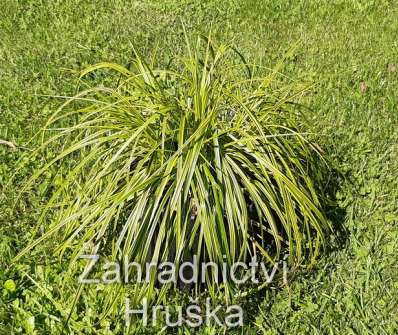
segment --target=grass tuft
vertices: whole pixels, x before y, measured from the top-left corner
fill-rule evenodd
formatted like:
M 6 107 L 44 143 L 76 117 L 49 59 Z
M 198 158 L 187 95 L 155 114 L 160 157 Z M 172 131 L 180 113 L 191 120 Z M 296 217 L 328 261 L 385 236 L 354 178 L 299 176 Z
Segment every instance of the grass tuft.
M 187 43 L 187 54 L 179 59 L 172 68 L 159 69 L 137 55 L 129 68 L 112 63 L 100 63 L 88 68 L 80 74 L 83 79 L 108 69 L 115 72 L 118 78 L 110 76 L 110 85 L 90 87 L 66 101 L 47 123 L 42 147 L 32 155 L 61 145 L 62 149 L 34 173 L 27 186 L 33 184 L 44 174 L 56 170 L 50 198 L 37 226 L 45 225 L 45 232 L 20 253 L 19 257 L 55 234 L 61 235 L 56 251 L 61 258 L 66 252 L 73 263 L 87 247 L 114 260 L 128 259 L 139 263 L 171 261 L 178 266 L 195 254 L 200 261 L 232 264 L 255 256 L 272 264 L 281 259 L 282 254 L 288 253 L 294 266 L 313 263 L 325 242 L 325 236 L 331 232 L 331 227 L 324 215 L 317 186 L 322 182 L 322 158 L 318 148 L 306 138 L 297 106 L 290 101 L 293 95 L 289 88 L 276 89 L 274 83 L 278 68 L 260 77 L 254 76 L 260 69 L 248 64 L 237 50 L 227 45 L 217 45 L 209 38 L 199 38 L 194 46 Z M 235 288 L 232 282 L 222 287 L 227 300 L 231 300 Z M 208 277 L 206 287 L 213 297 L 219 287 Z M 144 292 L 151 297 L 156 283 L 154 278 Z M 196 286 L 196 293 L 203 288 Z M 47 140 L 47 131 L 52 134 Z

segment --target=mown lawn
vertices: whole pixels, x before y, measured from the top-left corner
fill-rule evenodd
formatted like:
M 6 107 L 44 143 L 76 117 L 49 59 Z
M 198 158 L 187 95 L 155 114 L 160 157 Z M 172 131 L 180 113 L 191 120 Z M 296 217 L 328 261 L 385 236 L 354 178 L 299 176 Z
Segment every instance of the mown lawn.
M 330 251 L 321 257 L 314 270 L 296 277 L 287 288 L 266 291 L 256 302 L 247 301 L 250 311 L 245 328 L 235 331 L 241 334 L 398 334 L 398 12 L 398 3 L 392 0 L 364 1 L 186 1 L 45 1 L 35 0 L 23 1 L 3 0 L 0 9 L 0 138 L 15 143 L 19 149 L 13 150 L 0 144 L 0 285 L 11 279 L 17 284 L 14 292 L 4 289 L 0 299 L 0 333 L 56 334 L 60 332 L 78 286 L 67 285 L 67 294 L 61 295 L 62 274 L 65 264 L 54 262 L 49 252 L 37 252 L 14 265 L 11 260 L 30 238 L 44 200 L 40 185 L 31 193 L 23 195 L 23 202 L 11 207 L 19 189 L 18 183 L 41 163 L 35 160 L 19 173 L 13 187 L 5 189 L 5 184 L 16 168 L 19 158 L 38 143 L 27 141 L 41 129 L 48 115 L 61 103 L 51 95 L 74 95 L 78 81 L 78 71 L 88 65 L 104 60 L 127 64 L 132 56 L 132 44 L 144 56 L 151 57 L 156 48 L 161 63 L 165 64 L 184 49 L 182 20 L 190 33 L 212 31 L 218 40 L 234 43 L 250 62 L 272 67 L 295 45 L 295 52 L 286 59 L 282 73 L 311 88 L 297 99 L 311 109 L 307 115 L 318 136 L 319 143 L 345 177 L 338 180 L 336 195 L 339 204 L 330 215 L 342 231 L 339 241 L 330 240 Z M 68 332 L 80 334 L 120 334 L 124 332 L 122 320 L 98 320 L 102 308 L 95 291 L 85 294 L 71 318 Z M 190 333 L 223 334 L 223 328 L 209 328 Z M 189 333 L 187 329 L 174 330 L 169 333 Z

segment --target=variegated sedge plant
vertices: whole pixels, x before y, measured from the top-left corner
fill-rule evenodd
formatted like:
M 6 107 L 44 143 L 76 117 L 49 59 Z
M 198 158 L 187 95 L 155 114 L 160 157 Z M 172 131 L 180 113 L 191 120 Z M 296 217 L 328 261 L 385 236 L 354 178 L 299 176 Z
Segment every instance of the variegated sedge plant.
M 45 128 L 52 129 L 51 135 L 37 152 L 62 143 L 62 150 L 31 177 L 29 185 L 52 168 L 68 163 L 68 172 L 59 172 L 58 181 L 37 225 L 45 225 L 45 232 L 21 252 L 20 257 L 52 235 L 57 236 L 58 246 L 56 250 L 61 257 L 67 251 L 72 264 L 87 246 L 109 259 L 118 260 L 125 258 L 143 264 L 149 261 L 171 261 L 178 267 L 188 255 L 196 255 L 199 261 L 232 264 L 255 256 L 271 265 L 280 260 L 283 253 L 288 253 L 292 264 L 311 264 L 317 257 L 331 228 L 323 212 L 317 185 L 322 183 L 322 158 L 317 146 L 308 140 L 302 130 L 302 122 L 289 90 L 270 89 L 282 63 L 263 77 L 254 76 L 257 67 L 247 64 L 235 49 L 227 45 L 217 45 L 209 38 L 199 38 L 193 48 L 187 42 L 187 54 L 179 60 L 173 69 L 158 69 L 137 55 L 129 68 L 111 63 L 101 63 L 83 70 L 81 77 L 107 68 L 120 76 L 113 86 L 90 87 L 67 100 L 48 122 Z M 149 284 L 136 285 L 136 299 L 162 297 L 171 285 L 158 287 L 154 276 Z M 232 282 L 218 284 L 208 277 L 205 287 L 213 298 L 221 290 L 229 302 L 237 288 Z M 203 287 L 196 285 L 193 294 L 200 294 Z M 69 125 L 56 128 L 59 123 Z

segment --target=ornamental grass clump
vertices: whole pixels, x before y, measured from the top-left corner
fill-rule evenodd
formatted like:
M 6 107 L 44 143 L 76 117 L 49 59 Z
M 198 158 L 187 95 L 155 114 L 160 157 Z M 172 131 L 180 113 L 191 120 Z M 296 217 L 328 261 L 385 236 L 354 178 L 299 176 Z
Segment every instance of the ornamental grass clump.
M 305 137 L 297 105 L 291 103 L 288 89 L 272 89 L 277 73 L 276 69 L 261 77 L 255 77 L 257 68 L 244 62 L 243 57 L 234 48 L 224 45 L 217 46 L 208 38 L 202 39 L 171 67 L 167 69 L 158 69 L 136 55 L 129 69 L 113 63 L 100 63 L 82 71 L 81 78 L 107 69 L 118 74 L 113 85 L 91 87 L 70 98 L 50 119 L 46 127 L 52 135 L 44 141 L 40 150 L 53 147 L 62 149 L 31 177 L 30 184 L 55 167 L 58 172 L 51 196 L 39 222 L 45 228 L 44 233 L 25 249 L 21 255 L 51 236 L 56 236 L 58 255 L 68 255 L 73 262 L 87 248 L 116 261 L 125 258 L 138 263 L 170 261 L 177 266 L 195 254 L 199 261 L 232 264 L 239 261 L 246 262 L 254 255 L 272 265 L 287 253 L 292 264 L 310 264 L 318 255 L 331 228 L 323 213 L 318 187 L 322 182 L 322 160 L 318 148 Z M 205 286 L 212 291 L 222 287 L 210 278 Z M 232 282 L 221 285 L 229 297 L 234 290 Z M 153 281 L 146 292 L 155 292 L 158 286 Z M 204 287 L 196 287 L 197 293 Z

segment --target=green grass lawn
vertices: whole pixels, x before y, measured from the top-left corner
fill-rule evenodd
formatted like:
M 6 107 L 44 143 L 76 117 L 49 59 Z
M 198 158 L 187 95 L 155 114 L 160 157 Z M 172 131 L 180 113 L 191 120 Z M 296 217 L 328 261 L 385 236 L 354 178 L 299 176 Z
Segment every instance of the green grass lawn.
M 132 59 L 132 45 L 143 55 L 149 58 L 156 50 L 160 65 L 165 65 L 185 48 L 182 20 L 189 33 L 208 33 L 211 28 L 216 39 L 234 43 L 250 62 L 273 68 L 294 45 L 294 53 L 286 59 L 282 72 L 295 81 L 309 86 L 308 92 L 296 98 L 311 109 L 307 115 L 320 144 L 345 177 L 338 179 L 336 195 L 338 206 L 331 215 L 336 226 L 343 227 L 339 241 L 330 240 L 330 252 L 321 256 L 315 269 L 294 277 L 287 288 L 265 290 L 260 297 L 245 302 L 249 311 L 245 327 L 234 331 L 238 334 L 398 334 L 398 21 L 398 3 L 393 0 L 328 1 L 324 0 L 296 1 L 126 1 L 55 1 L 33 0 L 25 1 L 3 0 L 0 9 L 0 138 L 14 143 L 19 147 L 15 151 L 0 143 L 0 286 L 10 279 L 16 283 L 16 290 L 3 289 L 0 300 L 0 334 L 59 334 L 72 305 L 77 285 L 69 284 L 61 291 L 64 264 L 54 261 L 49 252 L 38 251 L 14 264 L 10 261 L 24 247 L 31 236 L 44 199 L 40 184 L 15 207 L 11 207 L 19 189 L 16 185 L 42 162 L 32 161 L 16 176 L 14 187 L 5 189 L 5 184 L 15 170 L 20 156 L 37 146 L 37 141 L 27 142 L 31 137 L 39 132 L 52 111 L 60 104 L 60 100 L 49 96 L 68 96 L 77 92 L 78 72 L 89 64 L 104 61 L 126 64 Z M 97 320 L 102 307 L 95 290 L 88 290 L 81 298 L 64 333 L 81 334 L 126 334 L 122 319 Z M 169 329 L 166 333 L 225 334 L 225 329 L 207 327 L 199 330 Z M 147 328 L 147 334 L 155 334 L 160 330 Z

